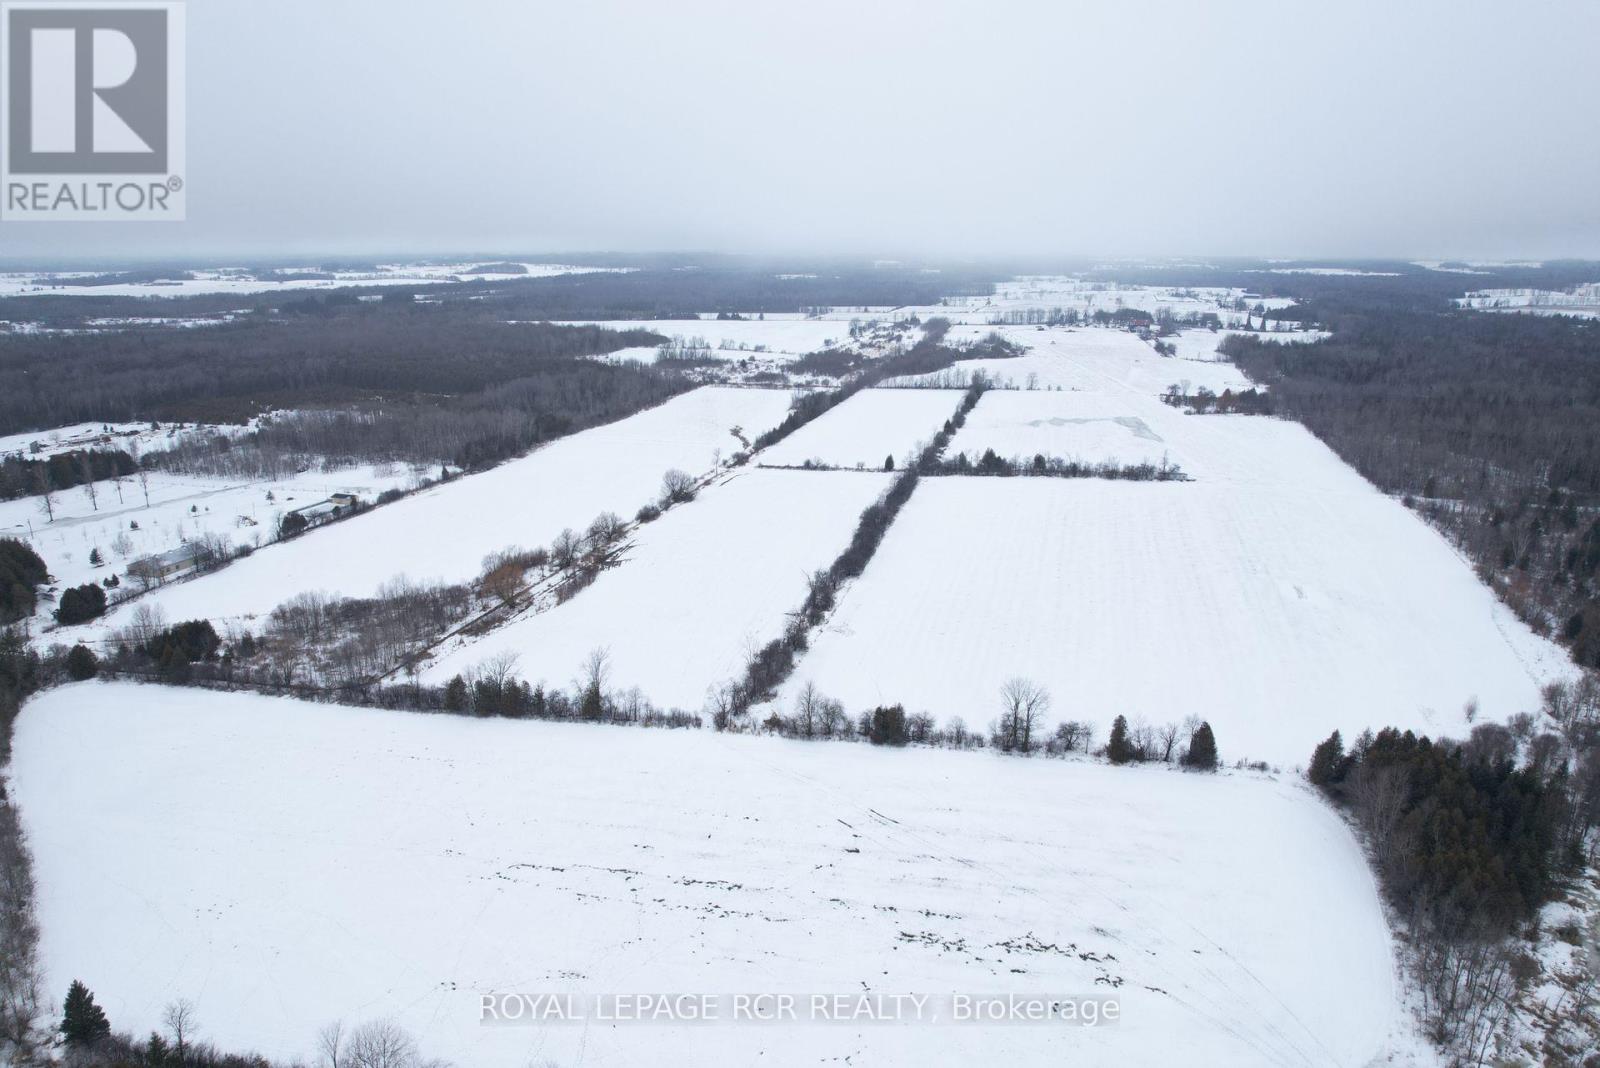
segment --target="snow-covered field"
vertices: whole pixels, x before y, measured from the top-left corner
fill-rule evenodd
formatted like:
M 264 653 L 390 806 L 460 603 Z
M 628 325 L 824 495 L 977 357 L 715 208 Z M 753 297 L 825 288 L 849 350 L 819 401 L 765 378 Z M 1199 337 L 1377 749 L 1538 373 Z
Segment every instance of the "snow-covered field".
M 1042 479 L 925 478 L 862 577 L 848 589 L 779 700 L 786 705 L 806 680 L 855 709 L 890 702 L 982 727 L 998 715 L 998 689 L 1013 675 L 1043 683 L 1054 699 L 1050 720 L 1089 720 L 1102 743 L 1116 714 L 1157 724 L 1195 715 L 1211 721 L 1226 760 L 1248 757 L 1290 766 L 1305 763 L 1315 743 L 1337 727 L 1351 737 L 1368 727 L 1399 726 L 1435 734 L 1464 732 L 1463 706 L 1473 698 L 1491 720 L 1538 708 L 1540 684 L 1567 669 L 1561 650 L 1522 627 L 1439 536 L 1397 503 L 1376 493 L 1298 425 L 1248 417 L 1193 417 L 1194 422 L 1230 423 L 1241 454 L 1271 453 L 1298 476 L 1285 483 L 1267 466 L 1237 470 L 1233 479 L 1164 484 Z
M 1157 400 L 1165 380 L 1217 389 L 1243 385 L 1230 365 L 1162 358 L 1132 335 L 1113 330 L 1005 328 L 1005 334 L 1033 346 L 1024 358 L 978 362 L 997 377 L 1020 364 L 1036 390 L 987 392 L 951 445 L 951 451 L 1074 455 L 1087 460 L 1170 460 L 1198 481 L 1166 484 L 1042 480 L 924 479 L 862 578 L 849 588 L 779 700 L 786 706 L 807 680 L 855 710 L 887 701 L 984 726 L 995 716 L 997 689 L 1012 675 L 1030 676 L 1048 687 L 1056 703 L 1050 719 L 1090 719 L 1103 738 L 1115 714 L 1161 723 L 1196 715 L 1211 719 L 1226 755 L 1298 764 L 1328 731 L 1394 725 L 1461 734 L 1463 705 L 1473 697 L 1493 719 L 1538 707 L 1538 686 L 1571 670 L 1563 653 L 1516 621 L 1445 541 L 1397 502 L 1382 496 L 1297 423 L 1257 417 L 1188 415 Z
M 86 422 L 42 431 L 21 432 L 0 437 L 0 455 L 16 455 L 21 458 L 38 460 L 60 453 L 78 450 L 122 450 L 134 455 L 171 448 L 188 434 L 199 432 L 212 436 L 220 435 L 235 437 L 253 429 L 254 424 L 169 424 L 153 426 L 147 422 L 127 423 Z
M 959 390 L 930 389 L 864 389 L 758 455 L 758 463 L 773 466 L 799 466 L 811 460 L 826 466 L 883 468 L 885 459 L 892 456 L 898 466 L 904 467 L 955 413 L 963 395 Z
M 136 282 L 116 282 L 98 285 L 62 284 L 62 280 L 92 277 L 96 272 L 17 272 L 0 274 L 0 296 L 53 295 L 169 297 L 224 293 L 251 294 L 296 290 L 319 290 L 367 286 L 438 284 L 469 280 L 501 281 L 579 273 L 607 273 L 623 269 L 535 263 L 524 263 L 522 273 L 470 273 L 475 267 L 495 265 L 481 260 L 451 263 L 404 263 L 377 265 L 373 270 L 345 270 L 325 271 L 315 266 L 281 269 L 285 274 L 310 273 L 330 275 L 322 278 L 279 279 L 270 271 L 255 272 L 245 268 L 198 269 L 187 272 L 173 272 L 177 277 Z
M 860 513 L 889 485 L 887 475 L 742 469 L 706 490 L 692 504 L 674 509 L 638 530 L 620 568 L 602 573 L 592 586 L 564 605 L 513 622 L 476 641 L 444 652 L 423 680 L 440 683 L 500 652 L 517 653 L 519 676 L 565 688 L 578 675 L 584 659 L 597 647 L 609 651 L 612 685 L 621 691 L 636 686 L 657 705 L 700 710 L 712 685 L 740 676 L 748 652 L 781 635 L 787 617 L 805 598 L 807 574 L 828 565 L 849 540 Z
M 1000 457 L 1028 459 L 1038 454 L 1095 463 L 1106 462 L 1159 464 L 1170 455 L 1165 440 L 1140 415 L 1115 413 L 1116 399 L 1100 392 L 993 390 L 986 392 L 946 450 L 947 458 L 963 452 L 975 460 L 990 448 Z
M 213 535 L 225 536 L 234 546 L 256 546 L 272 539 L 285 512 L 321 501 L 336 492 L 352 492 L 369 504 L 385 489 L 414 487 L 422 475 L 436 475 L 438 470 L 414 471 L 398 464 L 306 472 L 280 479 L 245 481 L 155 473 L 96 483 L 93 502 L 84 486 L 55 493 L 54 521 L 48 519 L 37 496 L 0 503 L 0 535 L 26 540 L 44 560 L 58 587 L 68 587 L 117 575 L 130 589 L 138 585 L 125 574 L 129 562 Z M 102 564 L 94 566 L 89 556 L 98 549 Z
M 478 575 L 485 555 L 511 545 L 530 547 L 547 544 L 565 527 L 581 530 L 599 513 L 610 510 L 626 518 L 658 494 L 663 472 L 675 468 L 699 475 L 741 448 L 733 427 L 752 437 L 781 422 L 790 404 L 788 391 L 708 387 L 694 390 L 630 418 L 564 438 L 486 472 L 456 479 L 373 511 L 265 549 L 214 574 L 160 589 L 134 603 L 156 605 L 171 620 L 208 618 L 220 625 L 260 616 L 301 591 L 319 591 L 365 597 L 401 573 L 414 580 L 462 581 Z M 134 606 L 128 605 L 90 626 L 99 629 L 123 625 Z
M 1022 276 L 997 284 L 992 295 L 948 298 L 943 304 L 894 310 L 897 315 L 915 314 L 922 318 L 942 316 L 957 324 L 987 324 L 1056 310 L 1073 311 L 1086 315 L 1132 308 L 1154 314 L 1164 310 L 1178 316 L 1216 314 L 1224 327 L 1242 325 L 1248 312 L 1259 306 L 1275 310 L 1295 303 L 1288 298 L 1265 298 L 1236 288 L 1206 287 L 1154 287 L 1123 285 L 1054 275 L 1050 276 Z M 851 317 L 851 311 L 843 309 L 830 313 L 836 317 Z
M 1328 332 L 1317 330 L 1274 330 L 1265 332 L 1233 330 L 1186 329 L 1161 340 L 1174 346 L 1178 359 L 1209 361 L 1224 361 L 1228 359 L 1217 351 L 1218 346 L 1229 336 L 1243 335 L 1277 343 L 1300 343 L 1321 340 L 1331 336 Z
M 1516 312 L 1546 315 L 1568 315 L 1584 317 L 1600 317 L 1600 283 L 1590 283 L 1562 291 L 1539 290 L 1529 288 L 1480 290 L 1471 292 L 1455 302 L 1465 308 L 1503 312 Z
M 87 682 L 33 699 L 17 723 L 13 785 L 36 856 L 46 989 L 55 1000 L 74 977 L 90 985 L 114 1025 L 140 1034 L 158 1026 L 165 1003 L 191 998 L 206 1039 L 283 1058 L 309 1055 L 315 1032 L 329 1021 L 391 1018 L 417 1035 L 427 1053 L 476 1067 L 570 1064 L 1062 1063 L 1104 1065 L 1357 1065 L 1420 1054 L 1398 1007 L 1389 936 L 1361 852 L 1339 820 L 1301 785 L 1254 775 L 1190 776 L 1162 770 L 751 737 L 401 714 L 204 691 Z M 804 1010 L 811 994 L 930 995 L 939 1022 L 480 1025 L 481 993 L 544 994 L 793 993 Z M 1092 1028 L 1055 1021 L 984 1026 L 949 1022 L 951 993 L 1118 999 L 1120 1020 Z
M 719 320 L 710 317 L 693 320 L 633 320 L 587 321 L 567 325 L 592 325 L 620 331 L 647 330 L 683 344 L 710 346 L 706 355 L 719 359 L 732 360 L 761 354 L 793 358 L 850 341 L 848 324 L 837 320 L 806 318 L 795 316 L 772 316 L 765 319 Z M 633 357 L 653 362 L 655 349 L 645 352 L 628 352 Z
M 1090 327 L 1071 328 L 983 327 L 965 333 L 952 332 L 953 338 L 974 339 L 995 329 L 1007 340 L 1028 348 L 1022 357 L 961 361 L 950 371 L 915 377 L 911 380 L 944 382 L 969 378 L 973 372 L 981 372 L 997 383 L 1019 389 L 1063 389 L 1131 391 L 1154 397 L 1176 383 L 1189 393 L 1203 386 L 1219 393 L 1224 389 L 1249 389 L 1249 380 L 1231 364 L 1216 362 L 1214 358 L 1183 359 L 1160 356 L 1150 344 L 1126 330 Z

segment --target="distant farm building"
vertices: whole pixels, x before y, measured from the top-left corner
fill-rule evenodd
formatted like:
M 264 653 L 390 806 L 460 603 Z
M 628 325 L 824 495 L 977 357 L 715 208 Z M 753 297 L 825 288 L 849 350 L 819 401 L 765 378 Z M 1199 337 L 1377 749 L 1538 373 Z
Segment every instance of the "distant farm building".
M 361 503 L 359 497 L 349 492 L 337 492 L 320 502 L 292 510 L 284 515 L 279 528 L 285 536 L 292 536 L 312 527 L 325 523 L 354 511 Z
M 128 567 L 128 575 L 147 586 L 162 583 L 172 578 L 189 572 L 197 568 L 203 552 L 199 547 L 186 544 L 162 553 L 144 557 L 132 561 Z

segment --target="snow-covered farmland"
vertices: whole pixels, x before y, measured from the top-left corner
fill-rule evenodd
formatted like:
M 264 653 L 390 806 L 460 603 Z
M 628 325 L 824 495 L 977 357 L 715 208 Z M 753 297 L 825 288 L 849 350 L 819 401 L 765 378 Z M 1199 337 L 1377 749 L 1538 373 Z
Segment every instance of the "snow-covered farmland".
M 1529 288 L 1491 289 L 1470 292 L 1455 302 L 1462 307 L 1481 310 L 1549 315 L 1569 315 L 1583 317 L 1600 317 L 1600 283 L 1589 283 L 1561 291 L 1542 290 Z
M 512 622 L 481 639 L 446 652 L 423 678 L 440 683 L 497 653 L 515 652 L 521 677 L 564 686 L 578 676 L 583 660 L 597 647 L 610 652 L 612 685 L 622 690 L 637 686 L 656 704 L 699 710 L 711 685 L 739 676 L 749 651 L 781 635 L 787 616 L 805 598 L 807 574 L 828 565 L 850 538 L 860 512 L 888 486 L 888 476 L 743 469 L 704 491 L 694 503 L 670 510 L 659 520 L 639 528 L 620 568 L 602 573 L 591 587 L 564 605 Z
M 422 474 L 398 464 L 311 471 L 279 479 L 246 482 L 156 472 L 96 483 L 93 501 L 85 486 L 54 493 L 54 520 L 48 519 L 39 496 L 0 502 L 0 535 L 25 539 L 45 562 L 57 586 L 66 587 L 102 580 L 113 574 L 135 587 L 125 573 L 129 562 L 211 536 L 223 536 L 235 546 L 257 546 L 272 539 L 282 516 L 289 510 L 314 504 L 337 492 L 351 492 L 369 504 L 384 490 L 415 486 Z M 102 564 L 96 567 L 89 557 L 98 549 Z
M 987 324 L 1041 316 L 1057 310 L 1091 316 L 1097 313 L 1133 309 L 1150 313 L 1167 312 L 1177 316 L 1216 314 L 1224 326 L 1243 325 L 1247 312 L 1259 306 L 1275 310 L 1295 303 L 1288 298 L 1265 298 L 1237 288 L 1207 287 L 1149 287 L 1088 280 L 1070 276 L 1043 275 L 1017 277 L 996 285 L 992 295 L 951 297 L 941 304 L 894 309 L 894 315 L 941 316 L 957 324 Z M 849 318 L 861 312 L 836 308 L 829 317 Z
M 1231 336 L 1250 336 L 1277 343 L 1301 343 L 1321 340 L 1330 336 L 1329 332 L 1317 330 L 1274 330 L 1265 332 L 1233 330 L 1186 329 L 1162 340 L 1173 346 L 1177 359 L 1208 361 L 1227 361 L 1217 350 L 1222 341 Z
M 760 454 L 757 462 L 772 466 L 798 466 L 813 461 L 824 466 L 882 468 L 886 458 L 892 456 L 900 467 L 927 443 L 954 414 L 962 398 L 962 391 L 938 389 L 864 389 Z
M 706 355 L 717 359 L 735 360 L 761 354 L 793 358 L 850 341 L 848 324 L 837 320 L 806 318 L 791 316 L 775 316 L 762 319 L 719 320 L 713 317 L 690 320 L 645 320 L 587 321 L 570 325 L 592 325 L 620 331 L 647 330 L 682 344 L 707 347 Z M 632 353 L 635 358 L 653 360 L 655 351 Z
M 463 581 L 478 574 L 485 555 L 511 545 L 530 547 L 549 543 L 564 527 L 584 528 L 599 512 L 612 511 L 627 517 L 658 493 L 662 473 L 674 467 L 698 475 L 741 448 L 735 427 L 751 438 L 782 421 L 791 401 L 788 391 L 710 387 L 695 390 L 629 418 L 567 437 L 489 471 L 451 481 L 364 514 L 265 549 L 214 574 L 158 590 L 135 602 L 153 604 L 170 619 L 208 618 L 220 624 L 259 617 L 298 592 L 319 591 L 365 597 L 399 574 L 417 580 Z M 120 626 L 133 608 L 126 606 L 94 626 Z
M 1299 425 L 1261 418 L 1175 415 L 1159 427 L 1184 469 L 1199 468 L 1198 482 L 1130 483 L 1090 480 L 925 478 L 869 565 L 813 642 L 780 702 L 807 680 L 854 709 L 889 702 L 982 726 L 996 716 L 998 687 L 1011 676 L 1027 676 L 1045 685 L 1054 699 L 1052 718 L 1090 720 L 1103 738 L 1116 714 L 1161 724 L 1195 714 L 1212 722 L 1225 757 L 1299 764 L 1328 732 L 1395 725 L 1435 734 L 1465 732 L 1464 704 L 1475 698 L 1488 719 L 1538 708 L 1540 684 L 1569 670 L 1562 652 L 1521 625 L 1436 532 L 1361 479 Z
M 946 449 L 946 456 L 964 453 L 974 460 L 990 449 L 1003 458 L 1030 458 L 1039 454 L 1094 463 L 1159 464 L 1171 458 L 1165 440 L 1139 414 L 1115 414 L 1116 399 L 1099 392 L 994 390 L 986 393 Z
M 1186 387 L 1185 393 L 1203 387 L 1216 391 L 1250 388 L 1249 380 L 1232 365 L 1209 359 L 1182 359 L 1159 356 L 1150 344 L 1126 330 L 1090 327 L 1070 328 L 999 327 L 977 328 L 967 335 L 973 339 L 996 329 L 1005 339 L 1025 347 L 1028 353 L 1020 357 L 961 361 L 952 370 L 914 377 L 913 381 L 955 382 L 981 371 L 998 384 L 1025 389 L 1131 390 L 1149 396 L 1157 396 L 1175 383 Z
M 14 455 L 26 459 L 42 459 L 64 452 L 79 450 L 124 450 L 136 455 L 171 448 L 188 435 L 198 433 L 236 437 L 254 429 L 253 421 L 248 424 L 171 424 L 86 422 L 39 431 L 22 432 L 0 437 L 0 455 Z
M 191 998 L 207 1039 L 284 1058 L 306 1055 L 324 1023 L 389 1017 L 418 1035 L 427 1053 L 486 1068 L 544 1063 L 1064 1063 L 1103 1065 L 1359 1065 L 1418 1051 L 1398 1006 L 1389 935 L 1361 853 L 1342 823 L 1301 785 L 1253 775 L 1189 776 L 1163 770 L 683 732 L 401 714 L 195 690 L 86 682 L 32 700 L 17 723 L 13 784 L 36 859 L 46 989 L 56 996 L 75 978 L 87 982 L 117 1027 L 145 1033 L 174 998 Z M 929 994 L 939 1021 L 919 1026 L 866 1023 L 733 1024 L 618 1024 L 480 1025 L 480 994 L 701 993 L 861 994 Z M 1120 1021 L 1092 1028 L 1055 1022 L 980 1026 L 949 1021 L 953 993 L 1118 999 Z

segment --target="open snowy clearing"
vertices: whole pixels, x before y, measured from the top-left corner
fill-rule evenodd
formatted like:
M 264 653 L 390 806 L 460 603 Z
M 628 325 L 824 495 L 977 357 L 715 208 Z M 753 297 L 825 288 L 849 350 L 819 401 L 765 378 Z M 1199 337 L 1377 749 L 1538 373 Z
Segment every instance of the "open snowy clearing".
M 1171 449 L 1163 438 L 1141 415 L 1129 413 L 1137 406 L 1124 404 L 1125 411 L 1115 415 L 1118 398 L 1099 392 L 995 390 L 987 391 L 945 451 L 948 458 L 962 452 L 975 461 L 991 448 L 999 457 L 1029 459 L 1038 455 L 1095 463 L 1158 464 L 1171 458 Z
M 1187 329 L 1161 340 L 1174 346 L 1176 358 L 1184 360 L 1218 361 L 1227 362 L 1227 358 L 1217 351 L 1218 346 L 1227 338 L 1233 336 L 1257 337 L 1264 341 L 1288 344 L 1314 342 L 1331 336 L 1330 332 L 1317 330 L 1277 330 L 1263 331 Z
M 788 615 L 805 599 L 807 574 L 828 565 L 849 541 L 859 515 L 888 485 L 888 476 L 745 469 L 635 532 L 621 568 L 602 573 L 592 586 L 564 605 L 513 622 L 478 640 L 445 652 L 423 678 L 441 684 L 497 653 L 516 653 L 520 677 L 564 687 L 579 675 L 584 660 L 595 648 L 607 649 L 611 662 L 611 686 L 624 690 L 637 686 L 656 705 L 699 710 L 710 686 L 740 675 L 748 652 L 781 635 Z
M 710 387 L 694 390 L 632 417 L 566 437 L 488 471 L 450 481 L 394 503 L 265 549 L 216 573 L 154 591 L 91 625 L 98 629 L 124 625 L 136 604 L 152 604 L 173 621 L 203 617 L 219 625 L 248 623 L 298 593 L 312 590 L 366 597 L 399 574 L 417 580 L 465 581 L 479 574 L 485 555 L 512 545 L 531 547 L 547 544 L 567 526 L 580 530 L 604 510 L 630 518 L 639 506 L 657 497 L 663 472 L 675 468 L 698 475 L 741 448 L 734 427 L 751 438 L 781 421 L 790 406 L 788 391 Z
M 147 422 L 119 423 L 86 422 L 39 431 L 22 432 L 0 437 L 0 455 L 15 455 L 20 458 L 37 460 L 61 453 L 82 450 L 124 450 L 136 455 L 172 448 L 189 435 L 198 433 L 213 436 L 237 437 L 254 429 L 259 419 L 246 424 L 193 424 L 171 423 L 157 426 Z
M 236 694 L 87 682 L 33 699 L 17 723 L 13 784 L 36 857 L 46 990 L 59 993 L 73 977 L 88 983 L 116 1026 L 139 1033 L 159 1026 L 161 1007 L 180 996 L 193 1000 L 205 1038 L 283 1058 L 308 1054 L 316 1031 L 328 1021 L 391 1018 L 417 1035 L 426 1052 L 464 1065 L 844 1062 L 1172 1065 L 1362 1065 L 1387 1054 L 1425 1057 L 1398 1008 L 1389 937 L 1362 855 L 1341 822 L 1303 787 L 1254 775 L 1190 776 L 1161 770 L 738 736 L 387 713 Z M 480 993 L 750 993 L 932 995 L 940 1023 L 479 1025 Z M 989 1026 L 949 1022 L 948 996 L 955 993 L 1118 999 L 1121 1020 L 1094 1028 L 1049 1022 Z
M 980 296 L 950 296 L 942 304 L 891 309 L 893 315 L 941 316 L 956 324 L 981 325 L 1070 310 L 1089 317 L 1098 312 L 1114 313 L 1127 308 L 1154 314 L 1164 310 L 1178 316 L 1215 314 L 1225 327 L 1243 325 L 1248 312 L 1259 306 L 1274 310 L 1294 304 L 1289 298 L 1266 298 L 1235 288 L 1209 287 L 1162 287 L 1129 285 L 1053 275 L 1047 276 L 1021 276 L 996 284 L 993 294 Z M 835 308 L 828 316 L 847 319 L 862 312 Z
M 960 361 L 952 370 L 900 380 L 943 384 L 965 380 L 980 371 L 997 383 L 1018 389 L 1128 390 L 1155 397 L 1175 383 L 1189 392 L 1205 387 L 1217 392 L 1250 388 L 1251 382 L 1231 364 L 1160 356 L 1148 343 L 1127 330 L 1094 327 L 1064 328 L 1003 327 L 973 329 L 964 336 L 973 340 L 996 329 L 1007 340 L 1024 346 L 1028 352 L 1022 357 Z M 953 331 L 952 340 L 963 337 Z
M 1388 725 L 1434 733 L 1464 733 L 1463 705 L 1475 698 L 1491 720 L 1538 708 L 1540 685 L 1571 670 L 1562 651 L 1519 623 L 1440 536 L 1396 502 L 1375 492 L 1298 425 L 1248 417 L 1195 417 L 1188 421 L 1232 434 L 1243 456 L 1258 454 L 1272 462 L 1207 466 L 1233 474 L 1189 483 L 1131 483 L 1094 480 L 947 478 L 923 479 L 861 579 L 849 587 L 779 698 L 786 709 L 807 680 L 854 710 L 889 702 L 982 727 L 998 715 L 998 689 L 1011 676 L 1043 683 L 1054 700 L 1050 721 L 1089 720 L 1102 743 L 1117 713 L 1159 724 L 1197 715 L 1213 723 L 1224 759 L 1253 758 L 1294 767 L 1335 727 L 1349 736 Z
M 710 346 L 705 355 L 718 359 L 735 360 L 756 354 L 798 356 L 850 342 L 848 324 L 835 320 L 788 317 L 770 317 L 766 319 L 719 320 L 712 318 L 689 320 L 645 320 L 583 321 L 561 325 L 591 325 L 619 331 L 646 330 L 666 337 L 677 343 Z M 645 358 L 641 352 L 635 358 Z
M 811 461 L 827 466 L 882 468 L 887 457 L 893 457 L 897 466 L 904 467 L 955 413 L 962 398 L 962 391 L 937 389 L 864 389 L 761 453 L 756 461 L 768 466 L 798 466 Z
M 1600 316 L 1600 282 L 1575 286 L 1563 292 L 1528 288 L 1490 289 L 1469 292 L 1454 302 L 1460 307 L 1480 310 L 1589 317 Z

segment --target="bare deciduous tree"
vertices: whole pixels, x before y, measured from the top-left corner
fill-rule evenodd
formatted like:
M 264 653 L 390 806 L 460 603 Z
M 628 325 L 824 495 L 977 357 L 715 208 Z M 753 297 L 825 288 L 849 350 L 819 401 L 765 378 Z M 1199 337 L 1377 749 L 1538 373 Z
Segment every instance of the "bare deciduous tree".
M 416 1068 L 421 1058 L 414 1040 L 402 1029 L 390 1021 L 373 1021 L 356 1028 L 350 1035 L 346 1046 L 343 1064 L 345 1068 Z
M 523 568 L 515 562 L 508 561 L 499 564 L 486 572 L 480 580 L 480 588 L 483 593 L 496 599 L 504 606 L 509 606 L 514 603 L 522 587 Z
M 946 729 L 946 733 L 951 745 L 957 748 L 965 748 L 969 738 L 969 732 L 964 719 L 959 716 L 955 716 L 950 719 Z
M 498 689 L 502 689 L 514 678 L 520 658 L 519 654 L 511 650 L 503 650 L 488 657 L 477 665 L 476 673 L 477 678 L 489 683 Z
M 602 550 L 620 537 L 625 525 L 622 519 L 613 512 L 602 512 L 590 525 L 585 536 L 592 550 Z
M 325 1068 L 342 1068 L 344 1061 L 344 1026 L 342 1020 L 336 1020 L 323 1027 L 318 1033 L 316 1043 L 316 1050 Z
M 1025 678 L 1017 677 L 1007 681 L 1001 689 L 1002 713 L 996 734 L 996 744 L 1005 751 L 1029 752 L 1033 747 L 1033 736 L 1049 706 L 1050 701 L 1047 691 L 1039 685 Z
M 611 668 L 609 650 L 598 646 L 588 654 L 582 665 L 577 685 L 580 696 L 580 709 L 583 716 L 589 719 L 599 719 L 604 715 Z
M 664 505 L 668 505 L 686 502 L 693 499 L 695 492 L 695 482 L 692 476 L 679 469 L 670 469 L 663 476 L 661 486 L 661 500 Z
M 1156 738 L 1161 760 L 1168 763 L 1172 761 L 1175 747 L 1180 735 L 1180 726 L 1175 723 L 1167 723 L 1156 729 Z
M 554 567 L 562 569 L 572 566 L 581 551 L 582 543 L 578 535 L 570 529 L 564 529 L 551 544 L 550 555 L 551 562 Z
M 181 1062 L 188 1048 L 189 1040 L 196 1028 L 196 1012 L 194 1004 L 186 999 L 179 999 L 165 1006 L 162 1016 L 163 1024 L 173 1041 L 174 1051 Z
M 819 731 L 821 724 L 821 709 L 825 700 L 812 681 L 807 681 L 802 687 L 797 695 L 794 716 L 792 720 L 792 729 L 796 735 L 807 738 L 815 736 Z
M 825 698 L 819 706 L 820 722 L 820 733 L 825 737 L 836 737 L 848 734 L 849 718 L 842 703 L 838 699 Z

